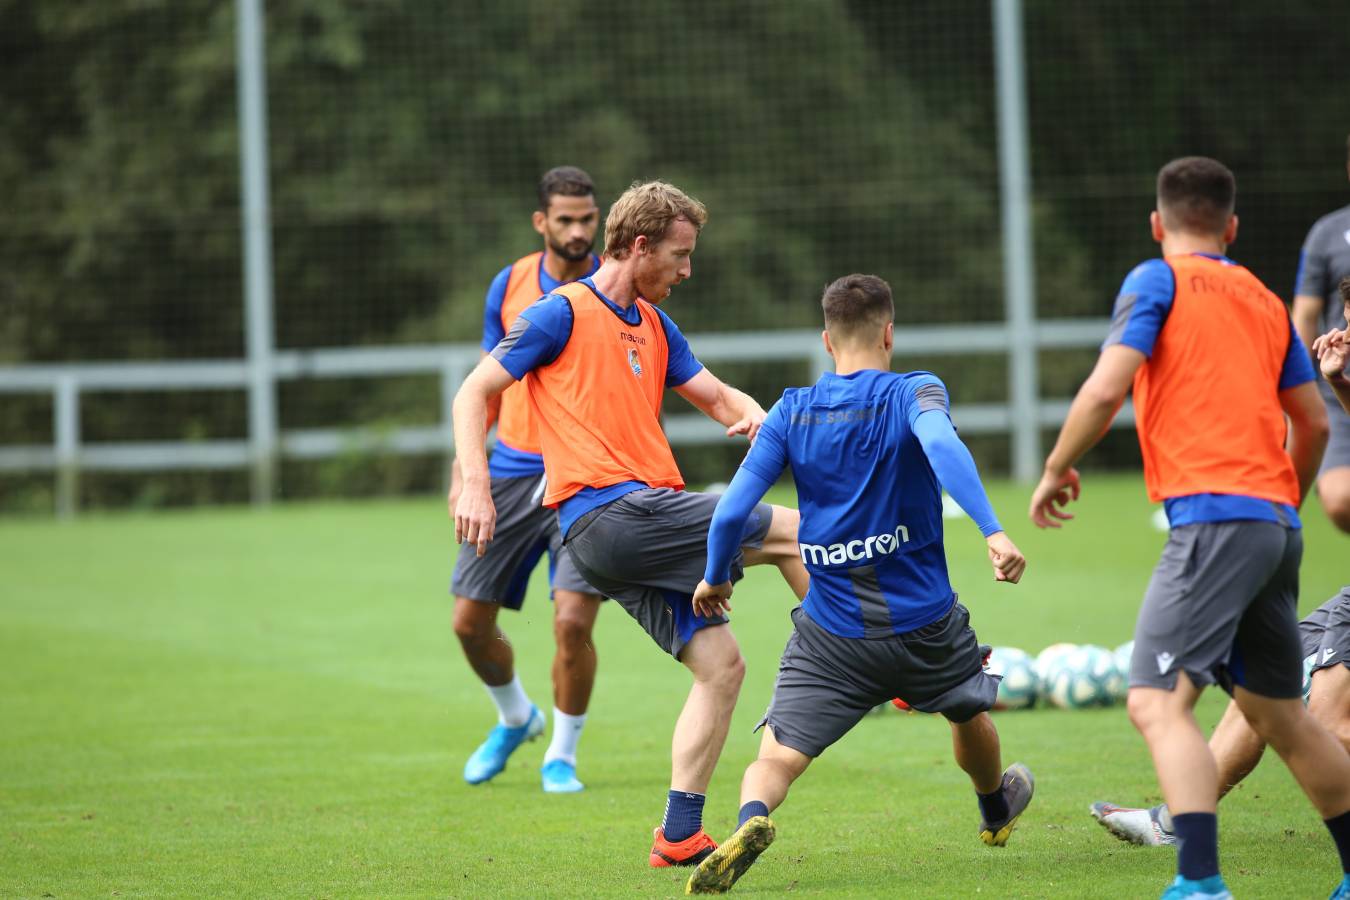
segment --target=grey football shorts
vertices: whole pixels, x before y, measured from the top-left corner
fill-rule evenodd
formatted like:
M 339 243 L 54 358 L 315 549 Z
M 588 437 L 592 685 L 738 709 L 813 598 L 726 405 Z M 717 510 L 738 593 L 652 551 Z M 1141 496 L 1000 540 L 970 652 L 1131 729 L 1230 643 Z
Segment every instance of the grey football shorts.
M 835 635 L 814 622 L 799 605 L 790 613 L 795 627 L 783 653 L 770 705 L 756 729 L 768 723 L 777 742 L 814 758 L 843 736 L 875 706 L 893 698 L 901 698 L 918 711 L 940 713 L 953 722 L 962 723 L 994 707 L 999 679 L 983 670 L 984 651 L 969 624 L 969 611 L 957 600 L 941 619 L 913 631 L 881 638 L 849 638 Z
M 1319 379 L 1319 385 L 1327 410 L 1330 427 L 1330 434 L 1319 471 L 1319 476 L 1334 468 L 1343 467 L 1350 467 L 1350 416 L 1340 404 L 1329 385 L 1323 379 Z
M 1129 686 L 1174 689 L 1179 671 L 1185 671 L 1197 687 L 1216 683 L 1231 694 L 1235 684 L 1264 697 L 1283 699 L 1301 697 L 1302 657 L 1297 615 L 1298 573 L 1303 547 L 1302 531 L 1272 522 L 1246 520 L 1185 525 L 1172 529 L 1148 587 L 1136 625 Z
M 697 629 L 729 621 L 725 616 L 705 617 L 694 614 L 691 595 L 705 574 L 708 530 L 719 495 L 650 488 L 631 492 L 578 518 L 566 537 L 566 545 L 583 577 L 608 597 L 615 599 L 644 629 L 662 649 L 677 659 Z M 748 519 L 741 547 L 761 548 L 771 523 L 772 507 L 760 502 Z M 732 564 L 732 581 L 743 576 L 742 557 L 738 550 Z
M 1299 625 L 1302 642 L 1302 650 L 1305 660 L 1311 659 L 1309 670 L 1313 672 L 1338 665 L 1350 666 L 1350 586 L 1342 588 L 1340 592 L 1304 618 Z
M 494 535 L 483 557 L 478 557 L 470 545 L 460 546 L 450 590 L 454 596 L 484 602 L 497 603 L 508 609 L 518 610 L 522 607 L 530 576 L 541 557 L 548 552 L 551 588 L 590 594 L 599 593 L 583 579 L 563 545 L 556 512 L 540 505 L 541 475 L 517 477 L 495 477 L 491 479 L 491 496 L 498 515 Z

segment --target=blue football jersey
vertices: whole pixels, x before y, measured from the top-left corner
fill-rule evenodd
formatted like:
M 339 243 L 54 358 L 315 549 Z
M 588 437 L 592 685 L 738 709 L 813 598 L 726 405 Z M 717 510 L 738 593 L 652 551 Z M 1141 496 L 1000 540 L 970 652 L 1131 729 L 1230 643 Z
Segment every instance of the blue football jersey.
M 796 483 L 800 513 L 799 547 L 812 582 L 802 607 L 813 620 L 831 632 L 846 637 L 880 637 L 912 630 L 942 617 L 954 602 L 943 547 L 941 487 L 912 427 L 924 411 L 949 409 L 945 385 L 932 373 L 864 370 L 842 376 L 827 372 L 813 387 L 788 389 L 770 411 L 743 466 L 771 483 L 788 467 Z

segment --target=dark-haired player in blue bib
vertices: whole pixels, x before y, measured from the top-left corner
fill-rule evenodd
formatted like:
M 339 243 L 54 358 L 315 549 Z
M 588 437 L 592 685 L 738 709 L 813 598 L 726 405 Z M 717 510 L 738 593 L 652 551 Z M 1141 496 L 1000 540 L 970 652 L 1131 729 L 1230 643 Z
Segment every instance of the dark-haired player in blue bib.
M 1025 569 L 1025 559 L 999 525 L 967 448 L 956 435 L 943 382 L 928 372 L 891 373 L 894 307 L 889 285 L 875 276 L 849 275 L 828 286 L 822 300 L 826 329 L 823 338 L 837 368 L 810 387 L 789 389 L 768 414 L 754 444 L 716 510 L 709 531 L 706 576 L 694 595 L 694 607 L 705 615 L 730 608 L 730 565 L 747 517 L 785 469 L 791 468 L 800 503 L 799 551 L 811 578 L 807 597 L 792 613 L 794 629 L 783 654 L 757 760 L 748 767 L 742 783 L 739 828 L 690 876 L 689 893 L 725 893 L 774 838 L 770 815 L 808 765 L 879 703 L 898 697 L 917 710 L 942 714 L 951 722 L 956 760 L 972 779 L 981 812 L 980 837 L 985 843 L 1002 847 L 1032 797 L 1032 774 L 1019 763 L 1002 772 L 999 737 L 988 712 L 996 700 L 998 679 L 983 671 L 983 652 L 949 580 L 943 544 L 941 491 L 944 487 L 984 533 L 996 580 L 1016 583 Z

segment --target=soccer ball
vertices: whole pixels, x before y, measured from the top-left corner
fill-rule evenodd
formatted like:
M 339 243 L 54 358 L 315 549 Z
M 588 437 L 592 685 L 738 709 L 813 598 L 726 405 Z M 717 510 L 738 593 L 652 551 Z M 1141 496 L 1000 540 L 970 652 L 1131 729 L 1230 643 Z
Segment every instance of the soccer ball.
M 1048 693 L 1050 680 L 1066 658 L 1073 652 L 1078 649 L 1078 645 L 1072 643 L 1060 642 L 1045 648 L 1035 659 L 1034 670 L 1038 680 L 1039 693 L 1044 696 Z
M 1053 671 L 1046 694 L 1054 705 L 1067 709 L 1110 705 L 1123 695 L 1125 681 L 1116 668 L 1113 654 L 1104 648 L 1092 645 L 1084 645 L 1071 653 Z
M 989 658 L 987 670 L 990 674 L 1002 676 L 994 709 L 999 710 L 1028 708 L 1035 704 L 1038 694 L 1038 680 L 1034 666 L 1034 660 L 1022 650 L 1010 647 L 993 648 Z
M 1129 674 L 1132 654 L 1134 646 L 1134 641 L 1130 640 L 1118 646 L 1114 651 L 1115 666 L 1128 683 Z

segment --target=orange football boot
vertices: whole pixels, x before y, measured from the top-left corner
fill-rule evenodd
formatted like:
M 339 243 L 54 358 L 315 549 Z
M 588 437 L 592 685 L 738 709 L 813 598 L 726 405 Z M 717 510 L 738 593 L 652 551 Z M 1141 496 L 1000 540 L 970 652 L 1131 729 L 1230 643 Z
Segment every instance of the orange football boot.
M 717 849 L 717 845 L 706 832 L 701 829 L 690 837 L 677 843 L 667 841 L 661 827 L 654 828 L 654 843 L 649 856 L 650 867 L 695 866 Z

